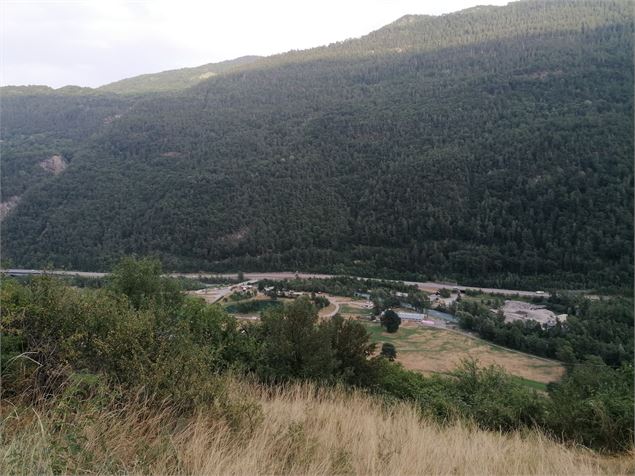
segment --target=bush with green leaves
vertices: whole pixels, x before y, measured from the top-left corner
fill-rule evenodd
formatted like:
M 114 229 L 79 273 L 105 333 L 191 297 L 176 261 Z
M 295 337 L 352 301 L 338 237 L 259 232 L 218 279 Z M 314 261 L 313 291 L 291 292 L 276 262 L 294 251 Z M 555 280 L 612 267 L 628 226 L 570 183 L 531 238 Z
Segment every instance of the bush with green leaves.
M 395 348 L 394 344 L 386 342 L 382 344 L 380 356 L 381 355 L 385 357 L 392 361 L 396 358 L 397 354 L 396 348 Z
M 510 430 L 543 425 L 547 397 L 514 381 L 511 376 L 498 367 L 480 368 L 475 361 L 464 361 L 449 377 L 437 375 L 429 377 L 405 369 L 399 364 L 391 362 L 386 359 L 377 359 L 378 373 L 378 392 L 388 397 L 417 402 L 424 413 L 444 421 L 449 419 L 462 418 L 473 421 L 484 429 L 501 430 Z
M 446 288 L 441 288 L 438 292 L 439 296 L 443 298 L 450 298 L 451 296 L 451 290 Z
M 388 333 L 396 333 L 401 323 L 401 319 L 395 311 L 389 309 L 389 310 L 384 311 L 380 318 L 381 325 L 385 328 Z
M 135 304 L 152 305 L 147 309 L 137 309 L 128 296 L 108 290 L 80 290 L 71 288 L 48 276 L 33 279 L 26 287 L 8 282 L 2 282 L 3 315 L 2 320 L 3 343 L 9 343 L 8 348 L 3 347 L 3 396 L 16 395 L 28 389 L 34 397 L 60 392 L 71 375 L 77 372 L 103 375 L 111 383 L 130 388 L 143 388 L 144 393 L 160 399 L 168 398 L 185 408 L 214 400 L 223 389 L 217 372 L 230 366 L 228 362 L 241 337 L 232 318 L 218 309 L 195 302 L 183 300 L 177 309 L 172 301 L 148 291 Z
M 302 297 L 281 307 L 270 309 L 263 313 L 261 326 L 257 330 L 261 344 L 261 352 L 258 364 L 258 374 L 267 381 L 282 381 L 290 379 L 314 379 L 324 381 L 333 381 L 340 380 L 358 384 L 369 381 L 371 369 L 367 358 L 374 352 L 374 347 L 366 330 L 360 323 L 337 316 L 327 321 L 319 322 L 316 308 L 307 297 Z
M 162 307 L 176 308 L 182 303 L 183 297 L 178 281 L 162 276 L 162 267 L 159 260 L 150 258 L 137 259 L 132 257 L 124 257 L 115 267 L 110 277 L 109 288 L 116 293 L 126 295 L 133 307 L 137 309 L 148 308 L 154 305 Z
M 562 381 L 549 386 L 550 401 L 547 407 L 548 411 L 549 426 L 554 434 L 583 444 L 590 447 L 621 451 L 629 450 L 633 445 L 634 436 L 633 432 L 634 410 L 634 380 L 633 365 L 629 363 L 614 369 L 604 364 L 600 358 L 594 357 L 581 364 L 572 366 Z
M 330 340 L 331 347 L 334 351 L 335 365 L 334 375 L 338 379 L 351 384 L 365 386 L 371 385 L 376 379 L 374 367 L 368 359 L 375 351 L 375 344 L 371 342 L 370 337 L 365 327 L 355 320 L 345 319 L 338 314 L 328 321 L 322 324 L 327 330 Z

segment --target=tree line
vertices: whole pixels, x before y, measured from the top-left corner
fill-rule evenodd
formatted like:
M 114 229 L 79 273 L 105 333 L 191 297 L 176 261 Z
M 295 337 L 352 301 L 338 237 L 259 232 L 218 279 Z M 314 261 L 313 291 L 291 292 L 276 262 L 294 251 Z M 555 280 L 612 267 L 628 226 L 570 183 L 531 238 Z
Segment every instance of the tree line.
M 541 356 L 558 359 L 566 364 L 575 365 L 585 361 L 589 356 L 599 357 L 605 364 L 616 368 L 633 360 L 634 352 L 634 332 L 633 299 L 617 297 L 595 301 L 583 297 L 564 294 L 553 294 L 546 301 L 547 305 L 558 314 L 567 314 L 566 320 L 562 321 L 558 320 L 554 326 L 546 326 L 532 320 L 519 320 L 506 323 L 502 313 L 494 313 L 481 302 L 464 300 L 458 303 L 456 315 L 461 328 L 475 332 L 482 338 L 504 346 Z

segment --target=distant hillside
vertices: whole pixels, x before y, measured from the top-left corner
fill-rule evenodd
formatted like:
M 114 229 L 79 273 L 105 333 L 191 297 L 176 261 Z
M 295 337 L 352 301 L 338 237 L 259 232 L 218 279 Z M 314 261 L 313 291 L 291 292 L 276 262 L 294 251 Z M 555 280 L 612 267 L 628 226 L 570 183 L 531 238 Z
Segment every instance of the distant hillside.
M 629 0 L 601 1 L 527 0 L 500 7 L 481 7 L 439 17 L 409 16 L 364 37 L 310 50 L 290 52 L 249 63 L 180 91 L 142 96 L 96 94 L 7 97 L 3 102 L 3 199 L 21 198 L 4 222 L 4 257 L 21 266 L 53 265 L 87 269 L 106 269 L 121 255 L 133 253 L 159 255 L 168 268 L 182 270 L 310 270 L 371 275 L 447 278 L 513 288 L 629 286 L 633 279 L 633 10 Z M 31 184 L 35 162 L 66 153 L 73 156 L 65 172 Z
M 55 89 L 44 85 L 30 85 L 28 86 L 6 86 L 0 87 L 0 95 L 5 97 L 10 96 L 22 96 L 45 95 L 82 95 L 89 94 L 93 92 L 92 88 L 69 85 Z
M 217 75 L 228 72 L 238 67 L 255 62 L 262 57 L 256 56 L 245 56 L 235 59 L 216 63 L 212 63 L 196 67 L 172 70 L 151 74 L 146 74 L 114 82 L 100 87 L 99 90 L 123 94 L 136 94 L 152 92 L 170 91 L 187 88 Z

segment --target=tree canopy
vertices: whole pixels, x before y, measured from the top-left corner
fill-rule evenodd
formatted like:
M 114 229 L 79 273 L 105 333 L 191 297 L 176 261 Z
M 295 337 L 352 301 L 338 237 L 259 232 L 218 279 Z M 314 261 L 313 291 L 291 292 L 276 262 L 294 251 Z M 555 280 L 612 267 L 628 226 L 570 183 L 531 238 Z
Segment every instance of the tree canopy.
M 5 221 L 3 252 L 17 266 L 107 269 L 126 253 L 155 254 L 169 270 L 307 270 L 375 276 L 459 279 L 463 282 L 514 288 L 630 286 L 633 280 L 633 14 L 629 1 L 535 1 L 514 2 L 505 7 L 482 7 L 440 17 L 408 16 L 362 38 L 250 62 L 181 90 L 151 94 L 118 95 L 105 91 L 19 88 L 3 91 L 3 147 L 2 200 L 20 199 Z M 53 177 L 38 164 L 56 153 L 68 160 L 67 170 Z

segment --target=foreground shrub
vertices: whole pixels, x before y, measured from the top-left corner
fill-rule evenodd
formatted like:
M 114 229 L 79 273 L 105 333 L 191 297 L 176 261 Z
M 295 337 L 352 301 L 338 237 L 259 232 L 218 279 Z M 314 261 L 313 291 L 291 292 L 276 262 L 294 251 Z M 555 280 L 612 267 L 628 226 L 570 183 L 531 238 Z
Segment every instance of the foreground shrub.
M 303 297 L 287 304 L 283 307 L 270 309 L 263 314 L 261 326 L 257 329 L 258 339 L 261 343 L 257 372 L 266 381 L 279 382 L 295 379 L 311 379 L 327 382 L 343 381 L 349 383 L 361 385 L 369 385 L 374 381 L 373 370 L 368 358 L 374 351 L 375 347 L 365 329 L 360 323 L 337 316 L 325 322 L 318 322 L 317 309 L 308 298 Z
M 526 427 L 534 427 L 543 423 L 546 401 L 546 397 L 517 383 L 501 369 L 495 367 L 481 368 L 473 361 L 466 361 L 448 377 L 442 376 L 425 377 L 421 374 L 403 369 L 400 365 L 380 358 L 375 360 L 375 364 L 378 368 L 379 379 L 377 390 L 387 397 L 413 401 L 417 403 L 424 414 L 434 417 L 441 421 L 446 421 L 461 418 L 471 420 L 484 429 L 509 431 Z
M 145 387 L 147 394 L 160 398 L 169 398 L 185 407 L 190 407 L 201 401 L 212 401 L 221 390 L 215 373 L 218 356 L 201 338 L 201 328 L 212 328 L 217 315 L 210 313 L 198 315 L 198 319 L 179 319 L 164 308 L 154 306 L 149 309 L 134 309 L 125 297 L 105 290 L 78 290 L 67 287 L 49 277 L 42 277 L 31 281 L 27 287 L 3 286 L 4 311 L 2 321 L 3 343 L 10 342 L 2 369 L 3 396 L 22 394 L 28 390 L 34 397 L 58 393 L 73 372 L 91 373 L 105 376 L 110 382 L 129 387 Z
M 633 447 L 633 423 L 635 419 L 633 401 L 633 366 L 630 364 L 614 369 L 604 364 L 600 358 L 593 358 L 582 364 L 573 366 L 561 382 L 550 385 L 549 424 L 555 434 L 571 440 L 578 441 L 590 447 L 603 448 L 616 451 L 624 451 Z

